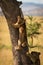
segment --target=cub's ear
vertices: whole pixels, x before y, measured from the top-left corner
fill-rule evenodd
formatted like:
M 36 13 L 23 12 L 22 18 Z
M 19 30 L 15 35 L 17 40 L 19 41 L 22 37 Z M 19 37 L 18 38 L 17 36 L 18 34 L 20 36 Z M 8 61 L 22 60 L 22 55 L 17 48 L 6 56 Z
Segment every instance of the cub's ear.
M 37 54 L 35 55 L 40 55 L 42 53 L 33 51 L 31 53 L 32 55 Z
M 38 52 L 38 56 L 39 55 L 42 53 Z

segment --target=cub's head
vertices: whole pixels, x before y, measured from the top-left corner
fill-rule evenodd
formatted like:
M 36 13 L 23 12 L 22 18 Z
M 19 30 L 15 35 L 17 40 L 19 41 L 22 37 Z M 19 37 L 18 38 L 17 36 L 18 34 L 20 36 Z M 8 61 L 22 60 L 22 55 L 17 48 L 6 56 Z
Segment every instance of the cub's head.
M 34 59 L 39 59 L 40 52 L 38 52 L 32 51 L 31 54 L 36 58 Z

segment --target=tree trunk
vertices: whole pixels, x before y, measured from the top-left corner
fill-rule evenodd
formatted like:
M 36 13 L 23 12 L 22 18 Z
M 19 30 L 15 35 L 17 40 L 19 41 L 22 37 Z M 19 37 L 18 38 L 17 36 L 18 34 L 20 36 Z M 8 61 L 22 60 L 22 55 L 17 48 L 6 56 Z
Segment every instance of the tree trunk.
M 9 27 L 10 33 L 12 44 L 12 48 L 14 59 L 14 65 L 28 65 L 28 64 L 27 60 L 28 62 L 27 56 L 24 52 L 24 48 L 21 52 L 21 50 L 15 50 L 15 46 L 18 44 L 19 34 L 19 30 L 13 27 L 11 24 L 16 22 L 17 21 L 17 17 L 18 15 L 21 16 L 21 9 L 19 7 L 20 3 L 15 0 L 1 0 L 1 5 L 0 5 L 5 16 L 7 20 L 8 25 Z M 26 31 L 26 25 L 24 23 L 24 30 Z M 26 43 L 27 41 L 27 35 L 26 37 Z M 27 32 L 25 32 L 25 33 L 26 33 Z M 28 47 L 28 46 L 27 45 L 27 47 Z

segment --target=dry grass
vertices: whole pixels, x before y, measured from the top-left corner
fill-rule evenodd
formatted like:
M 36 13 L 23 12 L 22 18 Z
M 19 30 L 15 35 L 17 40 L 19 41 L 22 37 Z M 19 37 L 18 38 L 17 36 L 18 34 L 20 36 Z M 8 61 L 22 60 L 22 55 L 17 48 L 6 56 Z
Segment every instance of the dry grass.
M 0 65 L 13 65 L 13 57 L 11 47 L 10 35 L 9 32 L 6 20 L 4 16 L 0 16 L 0 35 L 1 33 L 0 38 Z

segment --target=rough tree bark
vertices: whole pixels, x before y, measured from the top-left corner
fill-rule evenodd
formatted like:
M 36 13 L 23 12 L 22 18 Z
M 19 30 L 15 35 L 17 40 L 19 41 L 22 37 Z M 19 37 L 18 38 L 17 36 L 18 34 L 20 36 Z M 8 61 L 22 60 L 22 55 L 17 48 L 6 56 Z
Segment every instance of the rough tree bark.
M 21 52 L 25 49 L 23 49 L 22 51 L 19 51 L 15 50 L 15 47 L 18 43 L 19 34 L 19 30 L 15 28 L 10 24 L 15 23 L 16 23 L 18 14 L 20 17 L 21 15 L 21 9 L 19 7 L 22 3 L 23 2 L 19 2 L 15 0 L 0 0 L 0 5 L 5 16 L 7 20 L 8 25 L 9 27 L 10 33 L 12 44 L 12 48 L 14 59 L 14 65 L 28 65 L 28 64 L 27 60 L 28 62 L 27 55 Z M 24 23 L 24 30 L 26 31 L 26 25 Z M 26 38 L 27 39 L 27 35 Z M 27 42 L 27 40 L 25 41 Z M 25 33 L 26 33 L 27 32 L 25 32 Z M 27 45 L 27 47 L 28 47 L 28 46 Z

